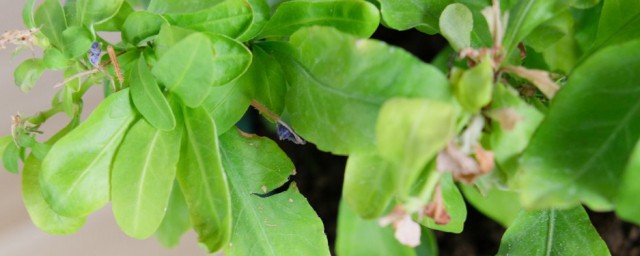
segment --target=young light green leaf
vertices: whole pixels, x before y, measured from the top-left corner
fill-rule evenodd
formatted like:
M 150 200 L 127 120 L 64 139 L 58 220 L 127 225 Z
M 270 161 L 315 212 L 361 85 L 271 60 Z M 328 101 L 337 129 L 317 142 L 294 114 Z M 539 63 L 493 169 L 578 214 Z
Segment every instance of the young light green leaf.
M 182 134 L 182 127 L 177 127 L 172 131 L 163 131 L 155 128 L 145 121 L 141 119 L 129 130 L 114 159 L 111 177 L 112 205 L 115 218 L 122 230 L 129 236 L 140 239 L 145 239 L 153 234 L 158 228 L 164 218 L 176 173 L 177 165 L 180 154 L 180 141 Z
M 376 127 L 376 134 L 377 148 L 380 155 L 398 167 L 398 187 L 402 189 L 401 196 L 406 195 L 426 164 L 451 140 L 455 133 L 456 112 L 453 105 L 446 102 L 424 99 L 392 98 L 384 103 L 378 117 Z
M 336 154 L 344 154 L 375 148 L 375 124 L 379 109 L 386 100 L 393 97 L 419 97 L 447 101 L 451 99 L 450 87 L 445 76 L 435 68 L 420 61 L 405 51 L 374 40 L 363 40 L 340 32 L 334 28 L 312 27 L 299 30 L 291 38 L 292 50 L 286 44 L 262 44 L 275 54 L 283 67 L 290 87 L 287 92 L 286 107 L 290 115 L 292 127 L 304 138 L 316 144 L 321 150 L 330 151 Z M 341 56 L 341 62 L 333 61 L 336 56 Z
M 463 72 L 458 80 L 454 85 L 454 93 L 460 104 L 466 110 L 472 113 L 476 113 L 483 107 L 490 103 L 493 89 L 493 77 L 494 77 L 491 58 L 486 58 L 474 67 Z
M 62 34 L 63 38 L 64 47 L 66 56 L 70 58 L 77 58 L 81 56 L 86 55 L 91 45 L 94 41 L 90 31 L 83 27 L 77 26 L 71 26 L 64 30 Z
M 463 231 L 467 213 L 465 202 L 460 192 L 455 184 L 451 173 L 447 172 L 440 178 L 440 186 L 443 200 L 446 212 L 450 215 L 450 220 L 446 225 L 437 225 L 432 218 L 426 217 L 419 223 L 431 229 L 455 233 L 459 233 Z
M 44 231 L 51 234 L 69 234 L 77 232 L 84 224 L 87 218 L 83 217 L 68 217 L 62 216 L 52 210 L 45 200 L 42 194 L 39 179 L 42 161 L 38 159 L 35 156 L 31 155 L 25 160 L 22 178 L 22 195 L 25 206 L 30 217 L 35 226 Z
M 36 23 L 34 18 L 35 0 L 26 0 L 23 8 L 22 15 L 24 25 L 28 28 L 34 28 L 36 27 Z
M 97 0 L 76 0 L 75 7 L 76 21 L 78 21 L 78 25 L 83 25 L 91 27 L 92 25 L 104 22 L 108 20 L 117 14 L 125 0 L 95 1 Z
M 40 27 L 40 31 L 45 35 L 54 46 L 62 50 L 64 50 L 65 43 L 64 42 L 62 33 L 67 29 L 67 23 L 64 10 L 58 0 L 45 0 L 36 10 L 34 18 L 36 26 Z
M 12 173 L 17 174 L 19 171 L 20 149 L 13 141 L 12 137 L 11 140 L 5 147 L 3 151 L 2 157 L 3 167 L 8 171 Z
M 141 55 L 129 74 L 129 80 L 132 100 L 136 108 L 148 122 L 156 128 L 162 130 L 173 130 L 176 126 L 176 121 L 172 110 L 167 100 L 160 89 L 147 65 L 144 56 Z
M 364 1 L 340 0 L 325 0 L 321 1 L 303 0 L 297 1 L 285 2 L 280 4 L 262 32 L 259 37 L 285 37 L 291 35 L 299 29 L 304 27 L 317 25 L 333 27 L 341 31 L 352 34 L 359 37 L 366 38 L 370 37 L 375 31 L 379 23 L 379 14 L 377 8 L 371 3 Z
M 147 39 L 159 33 L 162 25 L 166 22 L 162 16 L 155 14 L 143 11 L 138 11 L 140 12 L 135 12 L 128 16 L 123 25 L 122 30 L 122 36 L 124 40 L 134 45 L 139 45 Z
M 255 136 L 244 137 L 237 131 L 231 130 L 220 137 L 223 161 L 229 179 L 232 196 L 233 216 L 234 220 L 233 233 L 229 244 L 225 250 L 225 255 L 330 255 L 327 241 L 322 222 L 304 197 L 298 191 L 294 184 L 287 191 L 265 198 L 257 197 L 251 193 L 263 193 L 262 186 L 271 189 L 281 186 L 288 176 L 295 172 L 293 164 L 275 142 L 269 139 Z M 291 239 L 295 239 L 294 246 Z
M 598 25 L 597 35 L 594 44 L 590 50 L 585 56 L 611 45 L 623 43 L 630 40 L 640 38 L 640 1 L 624 0 L 608 0 L 603 2 L 602 11 Z
M 263 30 L 267 23 L 270 18 L 271 14 L 269 5 L 266 0 L 248 0 L 252 13 L 252 19 L 249 27 L 236 39 L 241 42 L 245 42 L 255 38 Z
M 256 85 L 252 83 L 244 83 L 242 78 L 223 86 L 213 87 L 210 93 L 202 105 L 205 110 L 211 115 L 215 122 L 216 128 L 220 133 L 224 133 L 235 125 L 242 117 L 247 110 L 251 103 L 251 98 L 248 92 L 251 89 L 247 87 Z
M 39 79 L 44 71 L 45 67 L 44 63 L 42 59 L 28 59 L 23 62 L 18 66 L 14 72 L 15 84 L 20 88 L 22 92 L 26 93 L 30 91 L 34 87 L 36 83 Z
M 44 65 L 47 69 L 60 70 L 66 69 L 69 65 L 69 60 L 61 51 L 56 48 L 52 47 L 50 47 L 44 51 L 43 62 L 44 60 Z
M 218 139 L 216 129 L 213 121 L 207 112 L 201 107 L 193 109 L 183 106 L 183 111 L 186 136 L 183 140 L 177 179 L 183 192 L 189 209 L 191 221 L 198 236 L 199 242 L 205 245 L 209 252 L 215 252 L 228 244 L 231 233 L 231 206 L 228 182 L 223 167 L 218 146 Z
M 157 230 L 155 234 L 160 243 L 167 247 L 174 247 L 178 245 L 183 234 L 192 226 L 189 217 L 189 211 L 182 192 L 176 180 L 173 186 L 166 212 L 160 226 Z
M 171 13 L 189 13 L 196 12 L 201 10 L 210 8 L 222 2 L 224 0 L 211 0 L 207 1 L 197 0 L 183 0 L 179 1 L 171 0 L 150 0 L 147 10 L 151 12 L 160 14 Z
M 124 2 L 118 11 L 115 15 L 104 22 L 95 25 L 94 30 L 99 31 L 122 32 L 122 27 L 124 23 L 130 14 L 134 13 L 135 11 L 132 6 L 128 2 Z
M 355 153 L 350 155 L 346 165 L 343 189 L 343 201 L 360 217 L 367 219 L 373 218 L 381 216 L 389 204 L 396 189 L 398 176 L 393 164 L 390 163 L 378 155 L 369 153 Z
M 58 141 L 51 149 L 43 161 L 40 179 L 43 195 L 53 210 L 64 216 L 78 217 L 87 215 L 105 205 L 110 199 L 109 173 L 112 159 L 123 137 L 136 115 L 130 103 L 128 88 L 106 98 L 94 111 L 85 122 Z
M 455 3 L 447 6 L 443 11 L 439 19 L 439 27 L 442 35 L 447 39 L 454 50 L 459 51 L 462 49 L 467 48 L 471 46 L 471 33 L 473 29 L 473 15 L 469 9 L 463 4 Z
M 376 220 L 366 220 L 362 219 L 353 211 L 349 208 L 348 204 L 342 201 L 339 209 L 337 233 L 336 244 L 336 251 L 337 255 L 357 255 L 380 256 L 394 255 L 405 256 L 412 256 L 416 255 L 413 248 L 402 245 L 395 239 L 392 227 L 381 227 Z
M 558 93 L 551 104 L 548 114 L 534 135 L 523 157 L 520 183 L 521 189 L 521 200 L 524 206 L 537 208 L 574 206 L 581 202 L 596 210 L 612 210 L 612 202 L 620 185 L 620 179 L 633 148 L 640 135 L 640 90 L 637 90 L 640 79 L 640 73 L 636 72 L 640 67 L 640 41 L 637 40 L 600 51 L 588 59 L 573 72 L 567 83 Z
M 496 255 L 610 255 L 606 245 L 590 222 L 588 215 L 582 207 L 578 207 L 566 210 L 561 210 L 551 209 L 527 212 L 523 210 L 514 222 L 507 230 L 503 236 L 498 254 Z
M 631 156 L 621 180 L 621 184 L 618 191 L 618 194 L 615 200 L 616 209 L 615 210 L 617 215 L 622 219 L 635 223 L 636 225 L 640 224 L 640 206 L 638 203 L 638 195 L 640 192 L 640 186 L 637 181 L 640 179 L 640 143 L 636 143 L 635 148 Z
M 214 77 L 211 72 L 215 67 L 212 61 L 214 57 L 211 45 L 208 38 L 200 33 L 194 33 L 171 47 L 158 61 L 152 71 L 156 78 L 166 86 L 171 92 L 175 94 L 182 100 L 184 104 L 190 107 L 196 107 L 201 104 L 209 93 L 212 85 L 214 81 Z
M 460 187 L 466 201 L 479 211 L 486 216 L 499 223 L 504 227 L 509 227 L 517 217 L 521 209 L 519 201 L 518 194 L 512 191 L 499 190 L 498 188 L 494 188 L 487 191 L 485 195 L 480 194 L 475 187 L 462 184 Z
M 503 42 L 503 46 L 507 53 L 513 54 L 513 49 L 539 25 L 568 9 L 575 0 L 559 0 L 549 1 L 523 0 L 516 3 L 509 12 L 509 19 L 506 28 L 505 36 Z
M 438 32 L 438 18 L 440 14 L 451 1 L 436 1 L 422 0 L 418 1 L 408 0 L 379 0 L 381 9 L 380 11 L 385 25 L 398 30 L 405 30 L 416 27 L 419 30 L 429 34 L 434 34 Z
M 253 12 L 247 0 L 226 0 L 208 9 L 206 9 L 196 12 L 180 14 L 169 14 L 165 16 L 172 24 L 182 27 L 204 32 L 211 32 L 228 36 L 232 38 L 237 38 L 251 25 Z

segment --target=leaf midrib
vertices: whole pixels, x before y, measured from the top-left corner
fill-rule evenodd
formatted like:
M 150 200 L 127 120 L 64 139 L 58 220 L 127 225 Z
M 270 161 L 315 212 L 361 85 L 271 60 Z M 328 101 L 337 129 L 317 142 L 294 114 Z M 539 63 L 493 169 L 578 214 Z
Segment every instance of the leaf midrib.
M 151 162 L 151 158 L 153 153 L 160 134 L 160 130 L 156 130 L 152 139 L 148 146 L 149 149 L 146 155 L 144 164 L 142 168 L 142 174 L 139 180 L 140 180 L 138 188 L 138 192 L 135 197 L 135 209 L 133 215 L 134 230 L 137 234 L 137 232 L 141 223 L 140 219 L 141 211 L 141 206 L 143 201 L 143 192 L 146 181 L 145 179 Z

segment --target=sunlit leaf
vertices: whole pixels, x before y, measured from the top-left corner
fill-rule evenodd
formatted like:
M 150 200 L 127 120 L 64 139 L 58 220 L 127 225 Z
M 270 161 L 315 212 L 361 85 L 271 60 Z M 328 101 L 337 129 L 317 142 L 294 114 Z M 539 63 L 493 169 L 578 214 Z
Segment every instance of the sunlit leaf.
M 132 100 L 136 108 L 148 122 L 156 128 L 163 130 L 173 130 L 176 126 L 176 121 L 172 109 L 153 76 L 147 64 L 143 55 L 140 55 L 136 65 L 131 70 L 129 74 L 129 82 L 131 90 L 131 94 Z
M 135 45 L 137 45 L 149 38 L 159 33 L 161 26 L 165 21 L 162 16 L 144 11 L 135 12 L 128 16 L 123 25 L 122 30 L 122 36 L 124 40 Z
M 34 17 L 35 25 L 40 28 L 40 30 L 49 40 L 52 44 L 62 50 L 64 49 L 65 44 L 63 40 L 63 32 L 67 27 L 67 23 L 64 11 L 58 0 L 45 0 L 37 9 Z
M 397 171 L 392 164 L 375 154 L 370 154 L 360 153 L 360 154 L 351 154 L 346 165 L 343 189 L 343 200 L 349 208 L 353 209 L 354 213 L 363 218 L 369 219 L 381 216 L 391 200 L 397 186 Z
M 166 212 L 163 220 L 155 235 L 162 245 L 169 247 L 174 247 L 178 245 L 183 234 L 192 226 L 189 217 L 189 212 L 183 195 L 177 182 L 174 182 Z
M 471 32 L 473 28 L 473 16 L 470 10 L 465 5 L 456 3 L 447 6 L 443 11 L 439 19 L 439 27 L 442 34 L 449 42 L 453 49 L 457 51 L 471 46 Z
M 104 22 L 116 15 L 124 2 L 124 0 L 112 0 L 108 1 L 90 0 L 76 0 L 75 6 L 78 24 L 76 25 L 82 25 L 91 26 L 95 24 Z
M 226 0 L 210 8 L 196 12 L 180 14 L 172 14 L 166 15 L 167 19 L 173 24 L 178 26 L 204 32 L 211 32 L 228 36 L 234 38 L 239 37 L 251 25 L 253 14 L 251 6 L 244 0 Z

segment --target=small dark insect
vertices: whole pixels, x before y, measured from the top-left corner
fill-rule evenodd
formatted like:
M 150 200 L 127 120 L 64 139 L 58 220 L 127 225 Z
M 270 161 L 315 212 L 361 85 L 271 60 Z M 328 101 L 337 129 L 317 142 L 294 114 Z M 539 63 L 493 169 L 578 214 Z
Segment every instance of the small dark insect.
M 94 42 L 88 52 L 88 57 L 89 61 L 94 67 L 98 67 L 100 63 L 101 49 L 101 44 L 98 42 Z
M 288 140 L 296 144 L 303 145 L 306 143 L 303 139 L 298 136 L 292 129 L 282 122 L 278 121 L 277 124 L 277 133 L 280 140 Z
M 283 192 L 287 191 L 291 184 L 294 180 L 295 174 L 291 174 L 293 175 L 288 176 L 287 181 L 282 185 L 268 192 L 263 194 L 257 193 L 251 193 L 254 195 L 258 196 L 262 198 L 266 198 Z

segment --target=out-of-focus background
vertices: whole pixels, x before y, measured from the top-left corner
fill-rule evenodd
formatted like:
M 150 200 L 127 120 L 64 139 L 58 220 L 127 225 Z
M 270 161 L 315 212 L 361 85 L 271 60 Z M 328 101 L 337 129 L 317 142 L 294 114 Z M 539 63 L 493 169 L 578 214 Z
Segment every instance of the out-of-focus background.
M 48 255 L 52 256 L 99 255 L 205 255 L 204 251 L 197 244 L 196 237 L 192 230 L 187 233 L 178 247 L 171 249 L 164 248 L 153 238 L 141 241 L 126 236 L 118 227 L 109 206 L 108 206 L 89 216 L 86 224 L 78 233 L 66 236 L 50 235 L 39 230 L 32 223 L 22 202 L 21 191 L 21 176 L 8 173 L 0 166 L 0 255 L 7 256 Z M 22 93 L 13 81 L 13 71 L 23 60 L 34 57 L 28 49 L 12 59 L 13 45 L 0 51 L 0 136 L 10 135 L 11 115 L 18 113 L 27 116 L 49 108 L 52 97 L 55 92 L 53 85 L 62 81 L 62 76 L 60 72 L 47 71 L 33 90 L 29 94 Z M 24 29 L 21 13 L 24 1 L 0 0 L 0 34 L 10 30 Z M 40 140 L 49 137 L 69 121 L 67 117 L 62 114 L 48 121 L 43 128 L 45 133 Z M 85 96 L 85 116 L 102 100 L 102 92 L 98 86 Z M 41 57 L 41 52 L 36 51 L 36 57 Z

